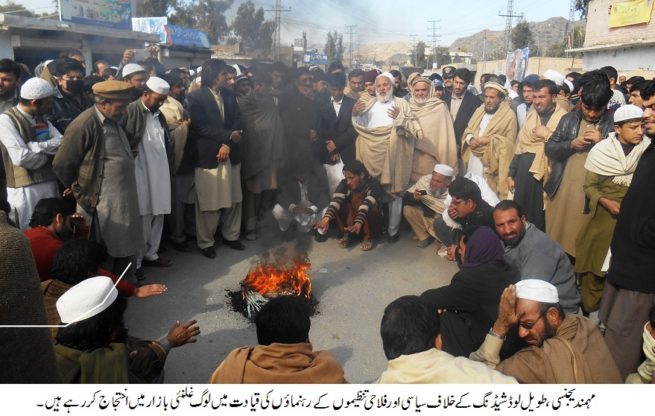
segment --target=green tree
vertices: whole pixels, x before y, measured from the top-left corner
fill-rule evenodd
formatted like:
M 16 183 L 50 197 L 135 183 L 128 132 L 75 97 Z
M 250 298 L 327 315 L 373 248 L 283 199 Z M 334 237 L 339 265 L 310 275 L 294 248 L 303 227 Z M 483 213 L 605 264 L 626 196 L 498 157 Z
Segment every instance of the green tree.
M 263 8 L 255 9 L 254 3 L 249 0 L 239 6 L 236 16 L 232 23 L 231 28 L 237 39 L 241 41 L 246 50 L 252 52 L 258 50 L 262 51 L 265 56 L 270 52 L 273 40 L 273 36 L 276 26 L 275 22 L 271 21 L 265 21 L 264 12 Z
M 428 65 L 428 60 L 425 53 L 426 43 L 420 40 L 409 52 L 410 56 L 410 60 L 413 66 L 419 68 L 426 68 Z
M 161 17 L 168 16 L 170 11 L 174 10 L 178 5 L 178 0 L 136 0 L 136 17 Z
M 324 52 L 328 59 L 328 64 L 336 60 L 342 60 L 344 51 L 343 39 L 343 35 L 336 32 L 328 32 L 326 39 L 326 43 L 324 47 Z
M 435 51 L 436 59 L 437 64 L 440 66 L 448 65 L 452 63 L 451 57 L 449 51 L 450 50 L 446 47 L 438 46 Z
M 10 0 L 5 4 L 0 6 L 0 13 L 7 13 L 18 16 L 37 17 L 38 15 L 29 10 L 23 5 Z
M 189 27 L 198 29 L 207 33 L 211 43 L 217 43 L 223 38 L 229 34 L 229 28 L 225 16 L 225 12 L 233 5 L 233 0 L 192 0 L 187 3 L 180 3 L 174 7 L 175 13 L 169 19 L 170 23 L 181 26 Z
M 522 49 L 530 46 L 534 43 L 533 40 L 533 35 L 528 23 L 523 21 L 517 24 L 513 29 L 511 33 L 511 38 L 513 49 Z
M 586 19 L 586 18 L 588 14 L 588 8 L 590 1 L 591 0 L 576 0 L 575 9 L 580 15 L 581 20 L 582 19 Z

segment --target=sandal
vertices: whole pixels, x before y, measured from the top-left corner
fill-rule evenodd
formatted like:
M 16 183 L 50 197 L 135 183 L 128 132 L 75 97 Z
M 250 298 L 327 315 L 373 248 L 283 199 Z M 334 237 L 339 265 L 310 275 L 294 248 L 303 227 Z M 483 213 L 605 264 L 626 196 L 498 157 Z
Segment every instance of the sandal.
M 351 243 L 350 236 L 349 234 L 344 234 L 344 236 L 338 240 L 339 246 L 342 248 L 347 248 L 349 247 Z
M 369 251 L 373 249 L 374 247 L 374 242 L 371 240 L 363 240 L 360 245 L 361 250 L 364 251 Z

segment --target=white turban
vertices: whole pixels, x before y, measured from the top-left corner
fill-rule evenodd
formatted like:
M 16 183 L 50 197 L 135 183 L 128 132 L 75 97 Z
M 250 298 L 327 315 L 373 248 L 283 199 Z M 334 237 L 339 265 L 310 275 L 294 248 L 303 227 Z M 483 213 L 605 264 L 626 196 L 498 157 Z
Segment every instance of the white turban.
M 54 95 L 54 89 L 45 79 L 33 77 L 26 81 L 21 88 L 20 93 L 20 97 L 27 100 L 38 100 L 46 98 Z
M 454 169 L 451 167 L 447 165 L 443 164 L 436 164 L 434 167 L 433 172 L 438 173 L 446 177 L 453 177 L 454 173 Z
M 389 79 L 392 86 L 393 87 L 395 80 L 394 76 L 389 72 L 383 72 L 376 77 L 376 80 L 380 78 L 381 77 L 385 77 Z
M 565 78 L 565 76 L 559 72 L 551 69 L 545 71 L 543 75 L 544 78 L 552 81 L 558 86 L 562 86 L 564 82 Z
M 542 303 L 559 303 L 559 296 L 556 287 L 550 283 L 539 279 L 528 279 L 520 281 L 515 285 L 517 298 L 536 301 Z
M 114 286 L 114 282 L 108 277 L 102 276 L 87 279 L 72 287 L 57 300 L 56 307 L 62 322 L 69 324 L 81 321 L 90 318 L 99 314 L 105 310 L 116 300 L 118 293 Z
M 157 77 L 150 77 L 146 83 L 147 88 L 152 91 L 159 94 L 163 95 L 167 95 L 170 90 L 170 85 L 166 81 L 161 78 Z

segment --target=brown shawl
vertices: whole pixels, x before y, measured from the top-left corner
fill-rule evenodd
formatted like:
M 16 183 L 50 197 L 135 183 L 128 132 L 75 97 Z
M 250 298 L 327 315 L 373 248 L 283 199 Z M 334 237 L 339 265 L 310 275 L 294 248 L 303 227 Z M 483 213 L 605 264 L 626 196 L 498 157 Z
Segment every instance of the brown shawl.
M 423 134 L 422 138 L 416 142 L 416 147 L 414 155 L 413 175 L 417 176 L 416 180 L 425 175 L 431 174 L 436 163 L 445 164 L 457 171 L 458 165 L 457 149 L 452 119 L 445 103 L 434 95 L 434 84 L 428 79 L 414 77 L 410 89 L 418 82 L 425 82 L 431 85 L 427 101 L 423 103 L 418 103 L 413 96 L 410 101 L 410 108 L 420 127 Z M 425 160 L 427 155 L 432 156 L 429 161 Z M 426 155 L 418 156 L 422 152 Z
M 479 130 L 485 111 L 483 104 L 474 112 L 462 137 L 462 157 L 465 163 L 468 163 L 471 153 L 480 159 L 484 167 L 484 176 L 491 189 L 496 192 L 501 200 L 506 198 L 509 190 L 507 181 L 509 170 L 509 166 L 513 157 L 514 146 L 518 128 L 517 117 L 507 101 L 503 101 L 482 135 L 490 138 L 490 142 L 473 150 L 468 145 L 465 140 L 469 134 L 476 138 L 480 137 Z
M 540 137 L 534 134 L 534 130 L 538 127 L 542 125 L 540 116 L 534 107 L 527 114 L 524 124 L 519 133 L 516 148 L 514 153 L 518 155 L 526 153 L 535 153 L 535 158 L 529 170 L 537 181 L 546 180 L 548 171 L 548 159 L 545 154 L 545 143 L 550 139 L 561 119 L 567 113 L 558 103 L 554 111 L 545 127 L 548 129 L 549 133 L 548 137 Z
M 542 347 L 532 346 L 519 351 L 509 358 L 501 362 L 495 369 L 507 375 L 513 376 L 521 383 L 545 384 L 550 383 L 566 384 L 613 383 L 623 383 L 622 377 L 600 333 L 592 321 L 586 318 L 575 315 L 567 315 L 557 331 L 555 336 L 544 341 Z
M 363 162 L 370 175 L 379 181 L 386 191 L 393 194 L 405 191 L 409 184 L 412 168 L 413 156 L 416 138 L 420 139 L 422 135 L 420 127 L 412 115 L 410 107 L 406 100 L 394 97 L 394 103 L 401 111 L 392 125 L 373 128 L 368 128 L 359 123 L 359 117 L 352 117 L 353 126 L 357 132 L 356 151 L 357 159 Z M 360 99 L 366 106 L 362 114 L 368 113 L 378 100 L 368 94 L 362 94 Z
M 311 343 L 286 344 L 274 343 L 270 345 L 259 345 L 255 347 L 241 347 L 232 351 L 214 372 L 210 380 L 210 384 L 339 384 L 346 383 L 343 371 L 340 365 L 328 351 L 313 351 Z

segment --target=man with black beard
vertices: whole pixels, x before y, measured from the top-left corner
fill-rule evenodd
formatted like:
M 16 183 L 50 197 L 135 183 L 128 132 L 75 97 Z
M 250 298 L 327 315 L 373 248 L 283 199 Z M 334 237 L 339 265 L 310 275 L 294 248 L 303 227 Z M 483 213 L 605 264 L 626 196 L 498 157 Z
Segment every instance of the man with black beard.
M 556 287 L 561 305 L 565 312 L 574 313 L 578 311 L 580 300 L 573 267 L 568 257 L 558 243 L 553 240 L 527 220 L 520 207 L 516 202 L 510 200 L 500 201 L 493 211 L 493 217 L 497 234 L 502 239 L 505 246 L 505 261 L 517 269 L 522 279 L 540 279 L 548 282 Z
M 4 113 L 4 111 L 15 106 L 18 102 L 18 91 L 17 87 L 20 76 L 20 68 L 15 62 L 9 59 L 2 59 L 0 62 L 0 114 Z M 6 181 L 4 167 L 4 165 L 0 157 L 0 200 L 7 200 Z
M 71 121 L 93 104 L 86 97 L 84 93 L 84 68 L 80 62 L 76 60 L 68 58 L 58 58 L 56 65 L 56 69 L 55 78 L 57 85 L 59 96 L 56 96 L 53 103 L 53 110 L 49 118 L 53 125 L 63 134 Z

